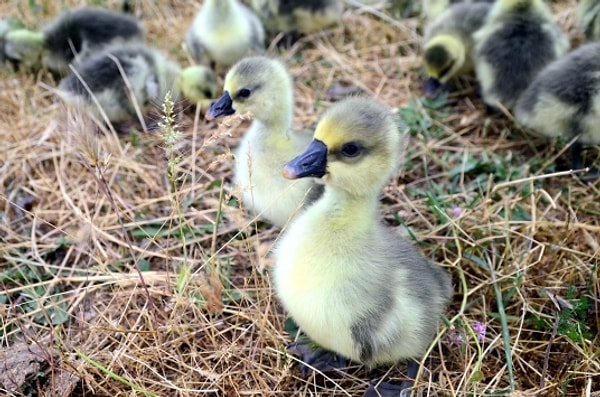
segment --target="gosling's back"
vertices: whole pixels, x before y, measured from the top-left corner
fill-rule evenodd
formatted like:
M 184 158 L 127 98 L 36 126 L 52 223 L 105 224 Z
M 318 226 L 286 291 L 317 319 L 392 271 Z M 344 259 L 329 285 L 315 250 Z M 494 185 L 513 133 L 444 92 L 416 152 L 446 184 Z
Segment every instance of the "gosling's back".
M 43 64 L 50 69 L 58 71 L 65 74 L 69 72 L 68 64 L 75 59 L 82 59 L 112 44 L 130 42 L 143 42 L 144 33 L 137 19 L 129 15 L 95 7 L 81 7 L 62 14 L 44 29 L 45 45 L 47 50 Z
M 340 20 L 343 9 L 343 3 L 339 0 L 298 0 L 294 1 L 284 0 L 252 0 L 252 6 L 262 20 L 267 31 L 274 33 L 281 32 L 311 33 L 325 28 L 334 24 Z
M 75 67 L 77 73 L 71 73 L 61 80 L 59 87 L 59 94 L 68 102 L 81 102 L 92 106 L 93 113 L 99 113 L 91 96 L 93 94 L 111 122 L 119 122 L 137 118 L 137 111 L 134 100 L 143 112 L 154 106 L 158 106 L 163 100 L 167 90 L 172 90 L 175 86 L 175 82 L 180 70 L 179 66 L 169 60 L 159 51 L 151 47 L 133 45 L 109 47 L 98 53 L 86 59 Z M 125 82 L 127 78 L 129 88 Z
M 563 137 L 568 140 L 581 133 L 580 141 L 585 144 L 600 144 L 600 131 L 598 127 L 600 120 L 600 43 L 591 43 L 582 46 L 568 54 L 563 58 L 554 62 L 544 69 L 518 100 L 515 110 L 515 115 L 522 124 L 547 136 L 554 137 Z
M 481 85 L 484 103 L 495 108 L 497 101 L 511 110 L 518 97 L 546 65 L 563 55 L 570 46 L 567 37 L 554 22 L 549 8 L 540 0 L 498 0 L 494 5 L 484 26 L 474 35 L 476 43 L 474 53 L 476 72 Z

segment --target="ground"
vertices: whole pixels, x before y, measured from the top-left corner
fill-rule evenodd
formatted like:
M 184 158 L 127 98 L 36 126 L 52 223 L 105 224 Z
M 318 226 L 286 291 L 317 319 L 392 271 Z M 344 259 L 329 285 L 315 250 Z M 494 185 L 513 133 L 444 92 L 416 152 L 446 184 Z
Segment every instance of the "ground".
M 401 383 L 406 364 L 369 370 L 355 363 L 346 371 L 302 378 L 296 358 L 286 354 L 285 346 L 294 338 L 271 286 L 269 253 L 280 231 L 249 218 L 238 205 L 231 184 L 232 154 L 247 121 L 235 117 L 219 123 L 208 122 L 190 107 L 172 128 L 182 133 L 170 144 L 160 132 L 102 136 L 81 114 L 66 110 L 51 92 L 56 83 L 46 71 L 0 70 L 0 311 L 1 317 L 0 392 L 17 396 L 104 396 L 287 395 L 360 396 L 371 380 L 386 377 Z M 375 97 L 400 113 L 408 141 L 401 171 L 382 193 L 381 217 L 453 276 L 454 295 L 438 333 L 424 357 L 415 386 L 415 396 L 509 395 L 592 396 L 600 390 L 599 288 L 600 184 L 586 184 L 569 170 L 566 143 L 549 142 L 519 128 L 507 115 L 487 116 L 473 81 L 464 81 L 454 93 L 434 99 L 423 99 L 419 17 L 401 19 L 385 12 L 349 7 L 338 27 L 303 38 L 289 49 L 270 48 L 268 53 L 283 58 L 294 78 L 296 90 L 295 128 L 309 128 L 345 88 Z M 133 7 L 146 28 L 148 40 L 184 65 L 190 62 L 180 44 L 197 6 L 194 2 L 138 0 Z M 29 26 L 40 26 L 65 7 L 87 2 L 18 1 L 0 4 L 1 15 L 18 17 Z M 572 26 L 575 1 L 553 4 L 557 19 L 576 42 L 578 34 Z M 599 164 L 597 147 L 586 149 L 586 164 Z M 118 1 L 88 1 L 116 9 Z M 220 83 L 228 68 L 218 68 Z

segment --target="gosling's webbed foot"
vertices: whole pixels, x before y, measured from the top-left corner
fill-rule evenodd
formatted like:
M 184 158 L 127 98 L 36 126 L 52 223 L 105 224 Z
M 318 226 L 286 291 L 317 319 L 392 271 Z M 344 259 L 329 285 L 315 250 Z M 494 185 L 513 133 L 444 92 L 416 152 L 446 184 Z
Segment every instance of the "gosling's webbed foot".
M 371 381 L 368 388 L 363 395 L 363 397 L 398 397 L 407 396 L 411 393 L 403 393 L 404 391 L 413 387 L 414 383 L 413 379 L 417 376 L 419 365 L 415 360 L 409 359 L 407 362 L 407 376 L 409 380 L 403 382 L 399 385 L 386 382 L 379 382 L 375 380 Z
M 337 370 L 347 368 L 347 359 L 339 354 L 330 351 L 314 345 L 314 343 L 308 340 L 304 341 L 299 341 L 291 343 L 287 346 L 287 351 L 300 357 L 302 362 L 301 369 L 302 376 L 306 378 L 313 372 L 317 370 L 321 372 L 326 372 L 332 370 Z
M 363 397 L 400 397 L 404 395 L 409 395 L 409 393 L 402 393 L 406 390 L 412 386 L 412 382 L 404 382 L 399 385 L 386 382 L 379 382 L 375 380 L 371 381 L 368 388 L 363 395 Z

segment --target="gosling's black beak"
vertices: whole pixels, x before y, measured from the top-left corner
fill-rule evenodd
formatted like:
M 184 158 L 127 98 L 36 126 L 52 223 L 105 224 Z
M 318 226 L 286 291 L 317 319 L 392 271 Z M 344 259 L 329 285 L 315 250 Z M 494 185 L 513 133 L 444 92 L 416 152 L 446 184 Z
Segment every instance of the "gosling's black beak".
M 208 120 L 212 120 L 216 118 L 228 115 L 235 113 L 235 111 L 232 107 L 232 100 L 228 92 L 226 90 L 222 96 L 212 103 L 207 112 L 205 118 Z
M 326 174 L 327 162 L 327 146 L 321 141 L 317 139 L 314 139 L 306 151 L 289 162 L 283 167 L 282 174 L 287 179 L 296 179 L 306 177 L 316 177 L 320 178 Z

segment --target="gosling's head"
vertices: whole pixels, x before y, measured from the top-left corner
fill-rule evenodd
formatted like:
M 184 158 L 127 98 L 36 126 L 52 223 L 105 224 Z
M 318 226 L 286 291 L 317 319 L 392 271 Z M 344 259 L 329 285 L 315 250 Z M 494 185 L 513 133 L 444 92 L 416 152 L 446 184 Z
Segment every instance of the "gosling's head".
M 263 122 L 267 122 L 292 113 L 293 99 L 293 87 L 291 79 L 284 65 L 279 61 L 261 56 L 256 56 L 243 59 L 233 66 L 226 75 L 223 94 L 216 102 L 212 104 L 207 113 L 207 118 L 211 119 L 235 113 L 244 114 L 250 111 L 254 118 Z
M 465 47 L 459 38 L 453 35 L 445 34 L 441 34 L 434 37 L 426 43 L 424 50 L 424 60 L 426 72 L 430 77 L 435 79 L 441 83 L 445 83 L 456 74 L 465 63 L 466 51 Z
M 178 90 L 185 98 L 194 103 L 202 102 L 206 99 L 211 99 L 215 98 L 218 87 L 216 78 L 212 70 L 205 66 L 196 65 L 188 67 L 182 70 L 178 76 L 176 82 Z
M 288 179 L 295 179 L 305 177 L 319 177 L 322 183 L 355 196 L 376 195 L 387 181 L 399 162 L 399 157 L 401 137 L 395 117 L 388 108 L 371 99 L 355 97 L 340 102 L 331 107 L 323 116 L 316 128 L 313 141 L 307 150 L 284 166 L 283 175 Z
M 31 66 L 38 64 L 41 60 L 45 44 L 45 37 L 43 33 L 31 31 L 26 29 L 17 29 L 7 32 L 5 39 L 5 46 L 4 50 L 7 57 L 20 62 L 26 65 Z

